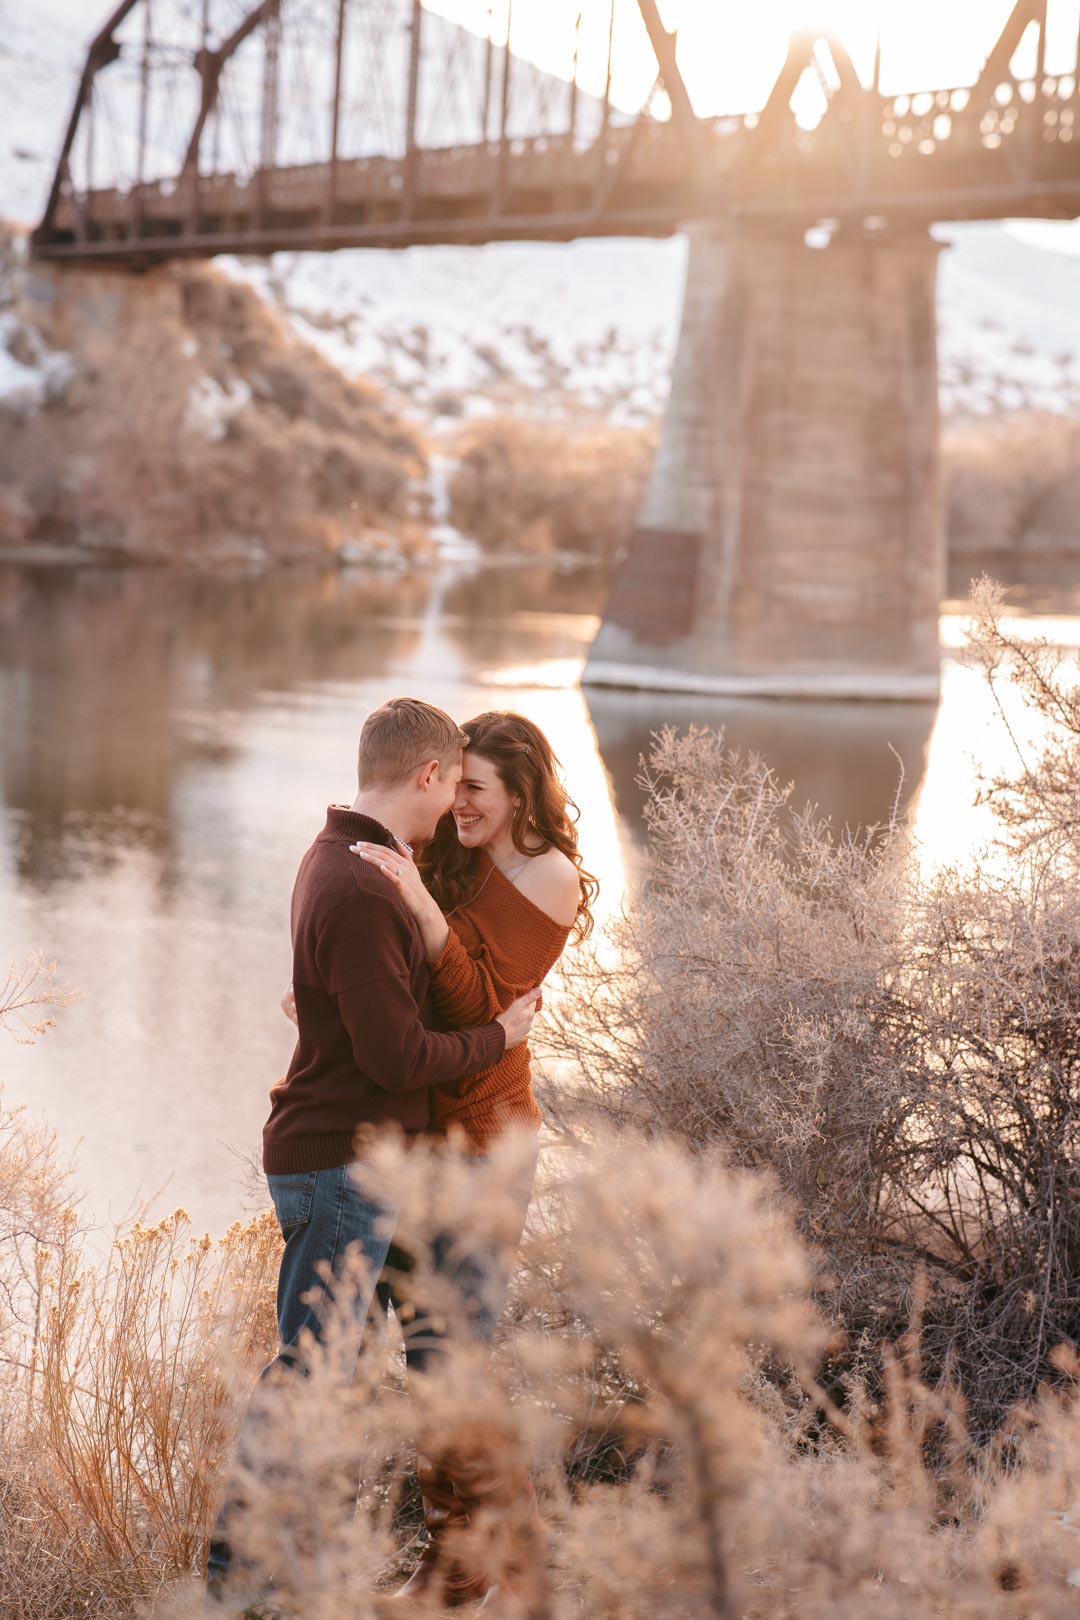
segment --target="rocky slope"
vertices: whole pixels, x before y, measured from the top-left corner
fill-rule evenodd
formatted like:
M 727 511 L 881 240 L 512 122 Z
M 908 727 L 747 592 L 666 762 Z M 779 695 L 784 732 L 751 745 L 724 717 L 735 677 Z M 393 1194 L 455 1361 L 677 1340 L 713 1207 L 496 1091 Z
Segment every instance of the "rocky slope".
M 23 240 L 9 235 L 0 252 L 0 544 L 10 552 L 40 545 L 75 554 L 155 560 L 178 557 L 201 561 L 409 556 L 428 544 L 420 515 L 424 460 L 416 433 L 389 408 L 375 384 L 346 378 L 295 333 L 251 291 L 210 267 L 179 265 L 138 276 L 27 265 Z

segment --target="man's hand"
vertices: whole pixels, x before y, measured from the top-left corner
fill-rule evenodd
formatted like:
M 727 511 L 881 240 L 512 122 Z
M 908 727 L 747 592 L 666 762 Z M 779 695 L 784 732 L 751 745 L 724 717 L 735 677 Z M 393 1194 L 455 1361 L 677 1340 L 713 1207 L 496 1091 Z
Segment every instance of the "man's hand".
M 506 1035 L 506 1051 L 525 1041 L 530 1031 L 540 1004 L 540 992 L 538 987 L 521 994 L 504 1012 L 498 1015 L 496 1021 L 503 1025 Z
M 290 985 L 280 1000 L 281 1009 L 294 1024 L 298 1024 L 294 991 L 292 983 Z

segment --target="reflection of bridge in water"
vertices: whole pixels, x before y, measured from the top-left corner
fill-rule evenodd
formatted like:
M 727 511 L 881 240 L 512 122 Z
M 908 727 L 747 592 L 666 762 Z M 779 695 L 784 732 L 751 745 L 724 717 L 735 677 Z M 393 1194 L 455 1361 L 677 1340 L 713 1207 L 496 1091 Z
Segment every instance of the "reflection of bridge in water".
M 738 117 L 698 117 L 655 0 L 599 0 L 549 12 L 552 35 L 565 20 L 563 77 L 516 55 L 512 0 L 496 41 L 488 5 L 476 3 L 477 29 L 452 24 L 417 0 L 267 0 L 247 11 L 237 0 L 124 0 L 92 42 L 35 250 L 40 258 L 131 267 L 213 253 L 668 233 L 690 225 L 692 244 L 683 327 L 664 435 L 644 513 L 589 664 L 589 678 L 619 684 L 850 695 L 923 695 L 936 690 L 942 559 L 938 466 L 934 219 L 1074 216 L 1080 212 L 1080 90 L 1076 47 L 1065 62 L 1048 57 L 1048 0 L 1019 0 L 974 84 L 885 96 L 878 63 L 867 85 L 838 41 L 798 36 L 762 108 Z M 649 59 L 648 91 L 631 106 L 618 63 Z M 828 246 L 807 246 L 807 228 L 824 225 Z M 806 116 L 808 85 L 820 104 Z

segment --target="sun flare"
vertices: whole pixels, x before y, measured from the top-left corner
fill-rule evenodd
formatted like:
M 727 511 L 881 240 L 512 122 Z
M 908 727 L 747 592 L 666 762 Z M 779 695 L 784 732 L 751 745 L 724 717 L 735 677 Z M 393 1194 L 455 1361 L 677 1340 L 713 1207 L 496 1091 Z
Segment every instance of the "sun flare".
M 703 116 L 760 109 L 783 63 L 792 34 L 811 33 L 836 37 L 844 46 L 864 83 L 871 83 L 878 63 L 882 90 L 887 94 L 972 84 L 1011 13 L 1015 0 L 761 0 L 736 12 L 715 0 L 658 0 L 664 26 L 678 31 L 678 61 L 696 110 Z M 648 94 L 658 71 L 637 0 L 427 0 L 429 8 L 501 43 L 511 33 L 514 50 L 553 75 L 569 79 L 574 73 L 575 40 L 579 82 L 589 94 L 602 94 L 606 76 L 609 24 L 614 6 L 612 96 L 617 106 L 636 111 Z M 1048 0 L 1046 68 L 1064 74 L 1074 69 L 1077 51 L 1077 0 Z

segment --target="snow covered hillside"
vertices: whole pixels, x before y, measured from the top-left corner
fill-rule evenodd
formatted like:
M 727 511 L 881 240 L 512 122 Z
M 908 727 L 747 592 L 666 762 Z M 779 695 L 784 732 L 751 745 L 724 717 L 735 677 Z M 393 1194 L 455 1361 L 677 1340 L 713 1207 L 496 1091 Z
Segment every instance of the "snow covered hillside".
M 629 422 L 649 420 L 662 409 L 677 331 L 686 248 L 679 239 L 667 242 L 594 240 L 567 245 L 507 245 L 276 256 L 272 261 L 224 262 L 228 272 L 251 283 L 348 374 L 369 374 L 421 420 L 514 407 L 545 415 L 586 410 Z M 965 225 L 939 229 L 952 246 L 942 259 L 941 302 L 942 401 L 947 410 L 986 412 L 1032 408 L 1080 413 L 1080 254 L 1046 250 L 1005 226 Z M 100 24 L 101 0 L 0 0 L 0 215 L 29 224 L 40 214 L 89 33 Z M 1064 246 L 1080 241 L 1079 227 L 1060 238 Z

